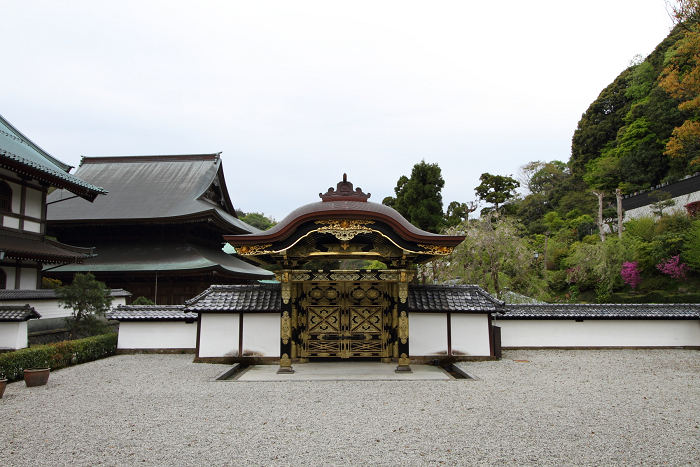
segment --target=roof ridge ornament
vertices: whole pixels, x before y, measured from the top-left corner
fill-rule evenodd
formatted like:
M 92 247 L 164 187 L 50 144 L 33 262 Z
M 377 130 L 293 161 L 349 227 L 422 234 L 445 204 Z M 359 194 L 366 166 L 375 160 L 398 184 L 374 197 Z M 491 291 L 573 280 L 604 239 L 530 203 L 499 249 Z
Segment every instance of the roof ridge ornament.
M 344 173 L 342 182 L 337 183 L 336 189 L 330 187 L 325 194 L 319 193 L 319 196 L 323 202 L 336 201 L 360 201 L 365 202 L 371 197 L 371 193 L 364 193 L 360 187 L 353 190 L 353 184 L 347 181 L 347 174 Z

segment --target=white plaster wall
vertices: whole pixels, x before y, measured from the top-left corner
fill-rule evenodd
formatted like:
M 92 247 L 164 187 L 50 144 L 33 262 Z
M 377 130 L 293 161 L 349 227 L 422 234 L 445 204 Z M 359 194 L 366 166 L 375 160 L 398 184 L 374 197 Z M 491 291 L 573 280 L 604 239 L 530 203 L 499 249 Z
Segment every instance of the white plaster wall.
M 42 217 L 42 206 L 43 192 L 28 187 L 26 191 L 26 195 L 27 197 L 25 207 L 25 216 L 33 217 L 41 219 Z
M 674 206 L 664 209 L 664 213 L 670 213 L 675 211 L 686 212 L 684 206 L 691 202 L 700 201 L 700 191 L 691 193 L 670 199 L 676 204 Z M 641 207 L 629 210 L 624 212 L 623 221 L 645 216 L 654 216 L 653 211 L 653 205 L 649 204 Z M 644 193 L 642 196 L 646 195 L 648 193 Z
M 36 233 L 40 233 L 41 231 L 41 223 L 25 220 L 24 225 L 24 230 L 30 232 Z
M 486 314 L 463 314 L 451 313 L 451 339 L 452 355 L 455 356 L 465 355 L 470 356 L 490 356 L 491 352 L 489 334 L 489 316 Z
M 6 215 L 4 215 L 3 222 L 3 226 L 6 227 L 10 228 L 19 229 L 19 218 Z
M 144 322 L 132 321 L 126 321 L 119 324 L 118 349 L 194 349 L 196 346 L 196 333 L 197 327 L 196 323 L 186 323 L 183 321 L 148 321 Z
M 13 213 L 19 214 L 21 209 L 21 185 L 11 182 L 7 181 L 8 185 L 12 188 L 12 206 L 11 208 Z
M 0 349 L 10 349 L 14 350 L 28 347 L 27 323 L 25 320 L 21 322 L 0 322 Z
M 586 320 L 579 322 L 572 320 L 498 320 L 493 324 L 501 326 L 502 347 L 637 347 L 700 346 L 700 320 Z
M 3 266 L 2 268 L 6 275 L 6 290 L 14 290 L 15 288 L 15 278 L 16 268 L 12 267 Z
M 20 290 L 36 290 L 37 280 L 37 269 L 35 268 L 22 267 L 21 271 L 20 286 Z
M 244 313 L 243 318 L 243 337 L 242 356 L 249 356 L 280 357 L 280 315 L 277 313 Z
M 238 356 L 239 340 L 239 313 L 202 313 L 201 316 L 199 346 L 199 357 L 215 357 Z
M 409 315 L 409 351 L 411 356 L 447 355 L 447 313 L 425 313 L 411 312 Z
M 33 299 L 29 300 L 25 299 L 19 300 L 3 300 L 0 304 L 5 305 L 15 305 L 22 306 L 28 303 L 41 315 L 42 319 L 55 318 L 59 318 L 71 316 L 72 309 L 68 308 L 64 308 L 58 304 L 58 299 L 54 298 L 52 299 Z M 112 303 L 112 308 L 115 308 L 119 305 L 126 305 L 126 297 L 115 297 Z M 14 277 L 12 277 L 12 285 L 14 285 Z M 9 284 L 10 277 L 8 273 L 8 286 Z

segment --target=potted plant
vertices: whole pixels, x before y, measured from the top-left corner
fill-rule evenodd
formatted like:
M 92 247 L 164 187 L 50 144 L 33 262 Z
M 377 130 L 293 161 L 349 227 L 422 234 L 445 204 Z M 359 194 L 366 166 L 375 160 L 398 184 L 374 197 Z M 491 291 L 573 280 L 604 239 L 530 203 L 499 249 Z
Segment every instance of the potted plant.
M 0 399 L 1 399 L 3 395 L 7 384 L 7 380 L 4 374 L 0 374 Z
M 50 372 L 50 368 L 29 368 L 23 370 L 25 383 L 27 387 L 31 387 L 45 385 L 48 381 Z

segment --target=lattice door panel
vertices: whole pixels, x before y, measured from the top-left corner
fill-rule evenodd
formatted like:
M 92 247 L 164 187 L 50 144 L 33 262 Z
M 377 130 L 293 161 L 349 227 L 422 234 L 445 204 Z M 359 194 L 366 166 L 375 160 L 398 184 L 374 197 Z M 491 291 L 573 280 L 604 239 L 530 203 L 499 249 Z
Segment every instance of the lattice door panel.
M 340 306 L 310 306 L 307 308 L 308 320 L 308 325 L 307 329 L 310 334 L 340 334 L 342 325 L 341 320 L 341 312 L 342 310 Z

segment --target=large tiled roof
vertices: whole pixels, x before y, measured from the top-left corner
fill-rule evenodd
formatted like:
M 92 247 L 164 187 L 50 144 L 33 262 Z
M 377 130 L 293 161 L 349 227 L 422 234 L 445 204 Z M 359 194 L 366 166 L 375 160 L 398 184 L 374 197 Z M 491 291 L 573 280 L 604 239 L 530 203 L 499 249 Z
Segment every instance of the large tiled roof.
M 84 157 L 75 174 L 91 183 L 98 184 L 109 190 L 109 196 L 101 197 L 88 207 L 71 199 L 51 205 L 48 210 L 48 222 L 79 224 L 105 222 L 137 222 L 141 223 L 180 222 L 197 219 L 215 222 L 228 233 L 251 233 L 260 231 L 238 219 L 227 192 L 219 153 L 195 155 L 96 157 Z M 50 203 L 66 197 L 58 190 L 47 196 Z
M 27 304 L 22 306 L 16 305 L 0 305 L 0 321 L 25 321 L 36 318 L 41 318 L 41 316 L 34 308 Z
M 106 191 L 69 173 L 72 167 L 60 161 L 47 153 L 21 133 L 0 115 L 0 164 L 16 172 L 24 172 L 37 178 L 41 177 L 45 181 L 57 187 L 63 188 L 88 200 L 93 200 L 97 195 L 106 193 Z
M 197 296 L 186 302 L 187 310 L 197 312 L 215 311 L 276 312 L 281 312 L 280 284 L 252 284 L 250 285 L 213 285 Z
M 474 285 L 415 285 L 409 287 L 409 310 L 416 312 L 495 312 L 503 309 L 504 302 L 500 301 L 478 286 Z
M 196 313 L 186 312 L 184 305 L 120 305 L 107 314 L 107 318 L 120 321 L 191 321 L 198 319 Z
M 493 315 L 499 319 L 700 319 L 700 305 L 696 304 L 558 304 L 530 305 L 523 304 L 519 305 L 506 305 L 506 312 Z
M 18 259 L 34 259 L 39 260 L 43 263 L 54 263 L 79 262 L 92 256 L 91 250 L 87 248 L 74 247 L 49 240 L 42 237 L 32 238 L 25 236 L 2 232 L 0 235 L 0 244 L 8 257 Z
M 219 274 L 231 275 L 253 279 L 268 279 L 274 277 L 273 273 L 250 264 L 240 259 L 225 253 L 220 249 L 180 242 L 135 242 L 131 243 L 97 243 L 94 248 L 96 256 L 87 260 L 82 264 L 69 264 L 52 269 L 55 273 L 94 272 L 125 273 L 131 272 L 190 273 L 204 273 L 215 272 Z
M 58 298 L 54 289 L 43 289 L 39 290 L 0 290 L 0 301 L 13 300 L 30 300 L 53 299 Z M 127 297 L 132 295 L 131 293 L 122 289 L 111 289 L 111 297 Z

